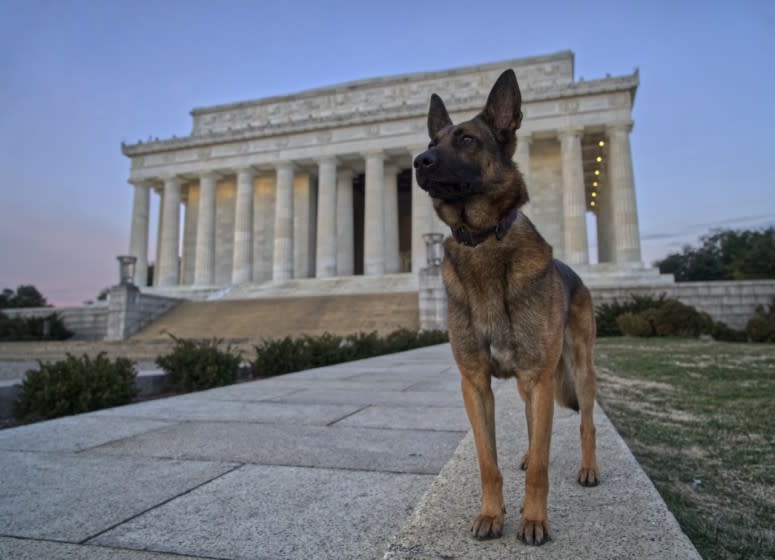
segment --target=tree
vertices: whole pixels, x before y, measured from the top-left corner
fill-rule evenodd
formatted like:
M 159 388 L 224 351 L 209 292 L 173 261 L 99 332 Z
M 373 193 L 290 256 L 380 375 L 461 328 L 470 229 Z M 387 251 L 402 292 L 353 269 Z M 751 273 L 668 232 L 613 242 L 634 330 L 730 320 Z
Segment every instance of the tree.
M 50 307 L 44 296 L 32 285 L 19 285 L 15 291 L 5 288 L 0 295 L 0 308 L 14 308 L 37 307 Z
M 662 273 L 673 273 L 677 281 L 747 280 L 754 279 L 775 278 L 775 228 L 771 227 L 764 230 L 717 230 L 701 238 L 702 245 L 697 249 L 686 245 L 680 253 L 674 253 L 655 263 Z

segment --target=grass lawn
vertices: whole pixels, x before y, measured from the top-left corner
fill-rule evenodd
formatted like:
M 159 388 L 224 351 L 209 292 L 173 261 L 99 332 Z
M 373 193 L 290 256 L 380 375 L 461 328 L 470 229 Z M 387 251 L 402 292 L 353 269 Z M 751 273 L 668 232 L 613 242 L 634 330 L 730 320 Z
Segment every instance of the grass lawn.
M 598 340 L 596 356 L 599 401 L 663 497 L 685 531 L 705 559 L 775 559 L 775 344 L 734 344 L 695 340 L 661 339 L 605 338 Z

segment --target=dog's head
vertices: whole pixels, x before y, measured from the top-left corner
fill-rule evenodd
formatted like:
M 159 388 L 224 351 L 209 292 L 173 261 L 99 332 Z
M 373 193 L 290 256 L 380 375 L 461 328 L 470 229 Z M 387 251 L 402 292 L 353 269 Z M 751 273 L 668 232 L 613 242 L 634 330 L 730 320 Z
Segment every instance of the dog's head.
M 428 123 L 430 142 L 428 150 L 417 156 L 414 161 L 418 184 L 433 197 L 449 202 L 463 201 L 474 195 L 500 194 L 505 195 L 509 189 L 513 189 L 517 208 L 528 201 L 527 192 L 512 159 L 516 146 L 516 130 L 521 126 L 521 93 L 513 70 L 506 70 L 498 79 L 492 88 L 483 111 L 472 119 L 455 126 L 452 122 L 442 100 L 436 93 L 431 96 Z

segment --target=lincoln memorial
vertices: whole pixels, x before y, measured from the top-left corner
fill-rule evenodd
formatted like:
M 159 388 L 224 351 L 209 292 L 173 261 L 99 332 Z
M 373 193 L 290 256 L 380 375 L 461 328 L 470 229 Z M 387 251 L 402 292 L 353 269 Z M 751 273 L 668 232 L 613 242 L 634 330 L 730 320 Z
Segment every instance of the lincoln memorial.
M 129 182 L 134 188 L 129 254 L 137 257 L 136 284 L 145 288 L 149 255 L 149 229 L 157 228 L 153 287 L 147 291 L 221 290 L 240 284 L 277 284 L 300 278 L 402 275 L 411 280 L 427 262 L 423 233 L 448 232 L 433 212 L 429 196 L 416 186 L 410 161 L 428 145 L 426 118 L 430 94 L 441 94 L 455 122 L 469 118 L 481 109 L 496 78 L 505 68 L 514 68 L 522 90 L 524 118 L 514 159 L 525 176 L 531 200 L 525 211 L 560 257 L 588 276 L 642 269 L 630 139 L 633 106 L 639 74 L 574 80 L 574 54 L 566 52 L 441 71 L 376 78 L 267 98 L 193 109 L 191 135 L 122 145 L 122 152 L 132 161 Z M 590 260 L 587 220 L 597 229 L 596 258 Z M 151 195 L 160 196 L 158 219 L 151 221 Z

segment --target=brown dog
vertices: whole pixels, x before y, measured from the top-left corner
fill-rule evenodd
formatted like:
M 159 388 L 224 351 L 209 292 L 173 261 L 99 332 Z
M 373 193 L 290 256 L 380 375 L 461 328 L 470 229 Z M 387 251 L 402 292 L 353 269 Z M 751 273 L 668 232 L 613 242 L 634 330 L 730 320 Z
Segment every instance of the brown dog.
M 520 466 L 526 470 L 525 497 L 517 536 L 527 544 L 542 545 L 549 537 L 547 522 L 548 468 L 554 401 L 581 412 L 581 465 L 577 481 L 584 486 L 596 486 L 599 480 L 593 419 L 595 380 L 593 361 L 595 323 L 591 295 L 578 276 L 567 266 L 552 257 L 552 249 L 520 209 L 529 199 L 521 173 L 512 161 L 521 120 L 521 96 L 514 71 L 508 70 L 498 78 L 481 113 L 469 121 L 454 126 L 440 97 L 432 94 L 428 119 L 430 147 L 413 161 L 419 185 L 431 195 L 435 210 L 453 233 L 446 241 L 442 272 L 448 295 L 448 325 L 453 354 L 462 376 L 462 393 L 476 443 L 482 486 L 482 508 L 471 529 L 476 538 L 501 537 L 504 519 L 502 477 L 497 464 L 492 378 L 516 377 L 519 393 L 525 402 L 529 447 Z

